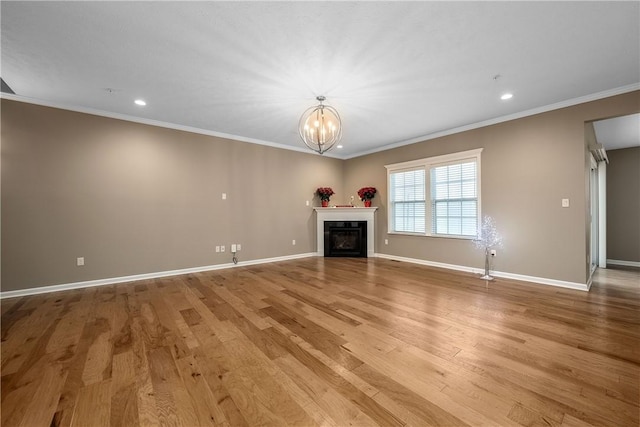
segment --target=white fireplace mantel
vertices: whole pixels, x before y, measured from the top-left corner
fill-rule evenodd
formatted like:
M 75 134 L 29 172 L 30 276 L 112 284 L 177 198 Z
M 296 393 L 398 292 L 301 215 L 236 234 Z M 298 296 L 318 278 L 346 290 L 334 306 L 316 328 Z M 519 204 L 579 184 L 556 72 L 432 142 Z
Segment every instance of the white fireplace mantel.
M 374 214 L 378 207 L 314 207 L 317 219 L 317 256 L 324 256 L 324 221 L 367 221 L 367 256 L 372 258 L 375 254 L 374 251 L 375 233 Z

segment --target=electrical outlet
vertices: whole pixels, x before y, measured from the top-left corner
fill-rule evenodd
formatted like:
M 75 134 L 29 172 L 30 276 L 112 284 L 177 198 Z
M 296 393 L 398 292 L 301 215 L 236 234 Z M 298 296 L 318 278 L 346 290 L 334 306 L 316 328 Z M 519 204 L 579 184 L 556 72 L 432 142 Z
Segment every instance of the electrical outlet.
M 308 200 L 305 202 L 306 206 L 309 206 L 310 204 L 309 200 Z
M 493 248 L 490 252 L 490 254 L 492 257 L 496 257 L 497 255 L 497 251 L 494 249 Z
M 220 252 L 220 246 L 216 246 L 215 248 L 215 252 L 218 253 Z
M 225 253 L 223 252 L 225 252 L 225 247 L 223 244 L 220 248 L 221 252 Z
M 236 247 L 238 252 L 241 251 L 241 244 L 237 244 Z
M 85 262 L 84 257 L 78 257 L 77 260 L 77 266 L 84 266 L 85 264 Z
M 236 244 L 232 244 L 231 247 L 231 252 L 234 253 L 237 251 L 237 246 Z
M 563 208 L 568 208 L 570 206 L 570 202 L 568 198 L 566 198 L 561 200 L 561 204 Z
M 222 200 L 226 200 L 227 199 L 227 195 L 226 193 L 222 193 Z
M 388 239 L 385 239 L 384 241 L 385 245 L 388 245 L 389 242 Z
M 296 240 L 294 240 L 296 239 L 292 240 L 292 245 L 296 245 Z

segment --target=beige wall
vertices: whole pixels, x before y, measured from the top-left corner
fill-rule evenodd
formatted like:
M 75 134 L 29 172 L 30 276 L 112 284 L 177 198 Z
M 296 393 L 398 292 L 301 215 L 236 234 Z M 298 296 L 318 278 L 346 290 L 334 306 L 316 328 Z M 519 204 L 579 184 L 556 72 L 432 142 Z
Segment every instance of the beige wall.
M 2 291 L 226 263 L 231 262 L 230 243 L 242 243 L 241 261 L 315 252 L 315 219 L 311 207 L 304 206 L 307 199 L 318 205 L 313 193 L 318 186 L 331 186 L 340 196 L 343 180 L 343 161 L 296 152 L 6 100 L 2 100 Z M 215 253 L 215 245 L 227 245 L 227 253 Z M 85 257 L 85 267 L 76 267 L 76 257 Z M 229 199 L 220 199 L 224 191 Z
M 640 147 L 629 148 L 607 151 L 609 162 L 607 169 L 607 258 L 612 260 L 640 262 Z
M 482 212 L 494 217 L 506 242 L 496 258 L 495 270 L 585 284 L 587 273 L 585 255 L 589 236 L 585 229 L 588 201 L 585 192 L 585 122 L 640 111 L 638 91 L 622 95 L 368 155 L 346 161 L 6 100 L 2 100 L 2 201 L 2 291 L 226 263 L 231 262 L 231 253 L 215 254 L 215 245 L 243 244 L 240 261 L 315 252 L 315 216 L 305 204 L 318 186 L 332 186 L 337 193 L 331 201 L 346 204 L 361 186 L 374 186 L 380 190 L 374 201 L 377 211 L 375 252 L 464 266 L 482 267 L 482 256 L 468 240 L 386 235 L 386 171 L 383 165 L 482 147 Z M 572 200 L 569 210 L 559 207 L 562 197 Z M 87 265 L 76 268 L 75 260 L 83 255 Z M 229 194 L 226 201 L 220 200 L 223 192 Z
M 587 204 L 585 173 L 585 122 L 640 111 L 639 92 L 621 95 L 401 147 L 348 160 L 345 167 L 345 192 L 350 193 L 365 185 L 375 186 L 382 191 L 374 198 L 374 206 L 379 206 L 376 228 L 376 252 L 397 256 L 470 267 L 483 268 L 483 255 L 467 240 L 396 235 L 387 235 L 387 215 L 386 171 L 384 165 L 483 147 L 481 166 L 481 192 L 482 214 L 494 216 L 499 232 L 504 236 L 504 246 L 499 250 L 494 266 L 498 271 L 577 283 L 586 283 L 588 267 L 585 254 L 588 249 Z M 571 208 L 561 208 L 561 198 L 570 198 Z M 389 239 L 389 245 L 384 245 L 384 239 Z

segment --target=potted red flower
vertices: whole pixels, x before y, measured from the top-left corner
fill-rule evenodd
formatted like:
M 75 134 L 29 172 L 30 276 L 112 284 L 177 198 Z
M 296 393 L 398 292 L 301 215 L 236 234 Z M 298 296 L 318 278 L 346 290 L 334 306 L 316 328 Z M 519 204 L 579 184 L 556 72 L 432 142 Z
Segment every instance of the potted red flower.
M 372 187 L 364 187 L 358 190 L 358 195 L 363 202 L 365 207 L 370 207 L 371 205 L 371 199 L 373 199 L 377 191 L 376 188 Z
M 328 207 L 329 202 L 330 198 L 333 194 L 335 194 L 331 187 L 321 187 L 316 190 L 316 192 L 321 201 L 322 205 L 322 207 Z

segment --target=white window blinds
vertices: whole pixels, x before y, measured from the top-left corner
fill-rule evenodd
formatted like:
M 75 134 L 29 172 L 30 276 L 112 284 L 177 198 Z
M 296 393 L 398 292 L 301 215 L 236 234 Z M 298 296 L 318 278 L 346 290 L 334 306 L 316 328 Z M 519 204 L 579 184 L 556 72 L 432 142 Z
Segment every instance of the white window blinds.
M 425 233 L 426 229 L 425 169 L 416 169 L 414 170 L 394 172 L 390 174 L 390 193 L 392 216 L 392 228 L 393 232 Z
M 438 234 L 469 236 L 476 236 L 478 223 L 477 176 L 477 166 L 475 160 L 461 163 L 432 167 L 431 173 L 432 234 Z

